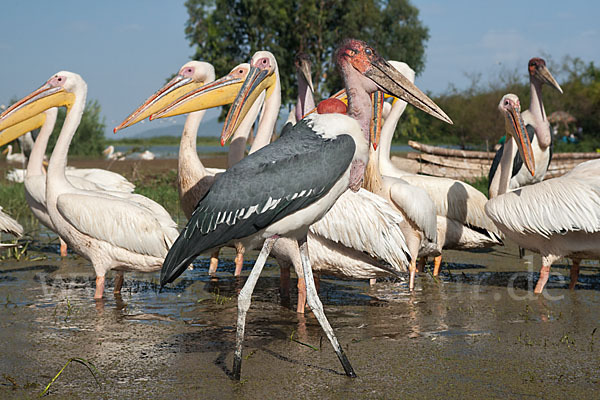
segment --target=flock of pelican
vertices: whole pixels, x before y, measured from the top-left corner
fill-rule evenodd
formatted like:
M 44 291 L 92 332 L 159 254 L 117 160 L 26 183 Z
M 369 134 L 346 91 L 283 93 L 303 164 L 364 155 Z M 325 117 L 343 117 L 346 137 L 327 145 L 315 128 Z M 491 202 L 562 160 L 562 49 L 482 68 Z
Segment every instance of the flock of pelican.
M 542 181 L 551 158 L 551 136 L 542 101 L 542 83 L 563 92 L 540 58 L 533 58 L 528 66 L 532 92 L 530 109 L 521 114 L 519 99 L 511 93 L 504 96 L 497 107 L 504 116 L 507 141 L 497 154 L 490 175 L 490 199 L 466 183 L 451 179 L 418 175 L 401 170 L 389 160 L 393 134 L 408 103 L 450 124 L 450 118 L 414 84 L 414 71 L 405 63 L 383 60 L 369 44 L 356 40 L 345 40 L 335 55 L 346 89 L 315 106 L 309 56 L 297 56 L 298 100 L 277 140 L 272 140 L 281 106 L 281 86 L 276 58 L 268 51 L 257 51 L 249 62 L 237 66 L 217 80 L 212 64 L 193 60 L 183 65 L 175 77 L 149 97 L 113 131 L 117 132 L 144 120 L 187 114 L 180 142 L 177 185 L 182 209 L 189 221 L 181 233 L 167 211 L 159 204 L 133 192 L 134 186 L 121 176 L 105 170 L 78 170 L 67 167 L 68 149 L 83 114 L 88 86 L 80 75 L 65 70 L 54 74 L 39 88 L 0 114 L 0 146 L 41 127 L 29 156 L 24 179 L 26 199 L 36 218 L 61 238 L 61 254 L 65 254 L 67 246 L 91 262 L 96 274 L 95 299 L 103 298 L 106 272 L 116 270 L 114 293 L 121 291 L 124 271 L 161 272 L 161 286 L 176 280 L 201 253 L 211 252 L 210 274 L 216 273 L 219 248 L 232 245 L 237 252 L 235 275 L 241 274 L 245 249 L 262 249 L 238 299 L 238 318 L 233 377 L 240 378 L 245 319 L 254 286 L 269 254 L 280 263 L 283 279 L 293 267 L 298 277 L 298 312 L 303 313 L 307 303 L 328 337 L 348 376 L 356 376 L 324 313 L 315 287 L 320 273 L 371 280 L 383 275 L 409 276 L 408 286 L 411 291 L 427 257 L 434 257 L 434 275 L 438 275 L 442 250 L 482 248 L 501 244 L 504 236 L 542 255 L 542 267 L 535 293 L 543 291 L 552 263 L 563 257 L 573 257 L 570 288 L 575 287 L 580 259 L 600 257 L 600 161 L 587 161 L 560 178 Z M 206 109 L 231 104 L 221 135 L 223 145 L 230 139 L 227 170 L 206 168 L 198 156 L 195 142 Z M 46 172 L 42 166 L 47 144 L 56 122 L 57 106 L 68 110 Z M 0 230 L 20 236 L 23 228 L 0 211 Z M 246 146 L 257 118 L 256 136 L 246 156 Z M 121 156 L 108 147 L 104 155 L 117 161 Z

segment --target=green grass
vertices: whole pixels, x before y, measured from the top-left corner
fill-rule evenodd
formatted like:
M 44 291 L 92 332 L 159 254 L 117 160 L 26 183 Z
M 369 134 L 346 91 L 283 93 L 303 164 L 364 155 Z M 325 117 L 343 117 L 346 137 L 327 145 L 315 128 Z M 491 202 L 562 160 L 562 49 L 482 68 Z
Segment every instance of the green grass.
M 133 181 L 136 186 L 135 192 L 151 199 L 155 201 L 164 207 L 176 221 L 184 217 L 183 212 L 180 206 L 177 185 L 177 170 L 171 170 L 161 174 L 144 175 Z
M 37 221 L 33 215 L 25 199 L 24 184 L 11 182 L 4 178 L 0 178 L 0 206 L 2 206 L 4 212 L 11 216 L 23 225 L 26 230 L 37 223 Z
M 487 197 L 489 197 L 488 189 L 489 181 L 487 176 L 483 176 L 485 177 L 481 177 L 474 180 L 467 180 L 466 182 L 477 189 L 481 192 Z

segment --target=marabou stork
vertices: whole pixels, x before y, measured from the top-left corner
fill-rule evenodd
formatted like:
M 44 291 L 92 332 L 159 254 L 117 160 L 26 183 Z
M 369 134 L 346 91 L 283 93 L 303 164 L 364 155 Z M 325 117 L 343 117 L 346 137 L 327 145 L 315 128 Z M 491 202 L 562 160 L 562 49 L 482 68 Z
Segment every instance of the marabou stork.
M 496 174 L 500 177 L 493 182 L 495 191 L 498 195 L 488 201 L 485 208 L 488 215 L 504 234 L 520 246 L 540 253 L 542 257 L 540 276 L 535 288 L 535 293 L 541 293 L 548 279 L 551 265 L 562 257 L 573 257 L 570 286 L 571 290 L 576 285 L 579 271 L 579 261 L 584 258 L 600 258 L 600 160 L 593 160 L 582 163 L 563 176 L 512 190 L 510 180 L 513 175 L 514 157 L 518 150 L 531 176 L 536 170 L 532 146 L 525 136 L 525 123 L 521 117 L 519 98 L 513 94 L 506 94 L 501 101 L 498 108 L 504 115 L 507 140 Z M 514 140 L 508 140 L 510 135 Z
M 522 112 L 522 117 L 525 123 L 527 138 L 531 145 L 536 168 L 533 176 L 527 169 L 518 153 L 514 157 L 509 189 L 513 189 L 542 181 L 546 173 L 552 158 L 552 137 L 542 100 L 542 88 L 544 83 L 554 88 L 562 94 L 563 90 L 547 68 L 544 60 L 540 58 L 532 58 L 528 64 L 528 69 L 531 92 L 530 108 Z M 497 171 L 506 143 L 496 152 L 489 174 L 489 197 L 492 198 L 499 194 L 495 189 L 499 186 L 494 181 L 500 179 Z M 510 140 L 507 135 L 506 141 Z
M 168 284 L 178 277 L 198 254 L 233 241 L 241 240 L 251 247 L 263 243 L 260 254 L 238 298 L 238 318 L 233 373 L 234 380 L 240 378 L 245 319 L 254 287 L 274 242 L 281 236 L 298 240 L 307 288 L 308 303 L 330 341 L 348 376 L 356 376 L 323 312 L 323 308 L 315 289 L 306 242 L 309 226 L 323 216 L 347 189 L 359 190 L 368 160 L 368 141 L 371 118 L 371 104 L 370 93 L 383 90 L 408 101 L 423 110 L 447 122 L 452 122 L 431 100 L 391 66 L 365 43 L 357 40 L 345 40 L 336 53 L 336 60 L 343 76 L 349 97 L 348 116 L 337 114 L 312 115 L 305 118 L 274 142 L 244 159 L 220 175 L 198 205 L 186 227 L 169 251 L 161 272 L 161 285 Z M 260 92 L 276 78 L 270 57 L 260 55 L 251 64 L 251 70 L 229 112 L 223 129 L 222 140 L 226 140 L 233 133 Z
M 176 225 L 166 210 L 155 202 L 140 195 L 118 192 L 103 192 L 80 189 L 71 184 L 65 173 L 68 149 L 83 114 L 87 92 L 87 85 L 80 75 L 63 70 L 50 78 L 44 85 L 0 114 L 0 130 L 11 126 L 34 116 L 52 107 L 67 106 L 67 115 L 49 162 L 46 185 L 46 205 L 50 219 L 58 235 L 76 252 L 91 261 L 96 273 L 96 290 L 94 298 L 102 298 L 106 271 L 116 269 L 115 292 L 119 292 L 123 281 L 123 271 L 130 270 L 148 272 L 157 270 L 161 265 L 169 247 L 178 235 Z

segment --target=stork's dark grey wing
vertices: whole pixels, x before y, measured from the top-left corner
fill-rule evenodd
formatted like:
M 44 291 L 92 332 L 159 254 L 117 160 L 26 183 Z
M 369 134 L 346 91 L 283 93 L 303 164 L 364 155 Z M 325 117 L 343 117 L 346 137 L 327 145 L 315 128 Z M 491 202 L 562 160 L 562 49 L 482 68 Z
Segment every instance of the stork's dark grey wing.
M 495 154 L 488 176 L 488 192 L 493 178 L 496 172 L 503 154 L 504 148 L 504 143 Z M 517 152 L 513 160 L 513 167 L 512 171 L 511 178 L 517 175 L 523 166 L 523 161 L 521 157 L 519 152 Z M 535 134 L 535 130 L 533 126 L 528 124 L 526 127 L 526 134 L 530 144 L 532 143 Z M 511 138 L 506 140 L 512 140 Z
M 294 126 L 295 125 L 290 122 L 289 122 L 285 124 L 282 129 L 279 136 L 284 136 L 293 129 Z
M 320 199 L 330 190 L 350 165 L 355 151 L 355 142 L 349 134 L 326 140 L 316 135 L 302 120 L 290 131 L 271 144 L 245 158 L 217 178 L 209 191 L 199 202 L 187 225 L 168 253 L 161 272 L 161 285 L 171 282 L 179 276 L 196 256 L 209 249 L 226 244 L 233 240 L 247 237 L 263 229 L 282 218 L 308 206 Z

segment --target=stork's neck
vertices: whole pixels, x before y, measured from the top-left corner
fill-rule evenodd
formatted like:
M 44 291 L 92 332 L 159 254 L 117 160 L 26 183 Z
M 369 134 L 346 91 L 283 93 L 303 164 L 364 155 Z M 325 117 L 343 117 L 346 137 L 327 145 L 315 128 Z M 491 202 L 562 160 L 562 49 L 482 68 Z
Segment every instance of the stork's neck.
M 308 83 L 301 74 L 297 74 L 298 76 L 298 94 L 296 106 L 295 111 L 297 121 L 300 121 L 305 114 L 315 108 L 315 104 L 312 91 Z
M 68 153 L 69 147 L 79 125 L 83 114 L 86 101 L 87 91 L 87 87 L 80 88 L 76 88 L 75 101 L 70 110 L 68 110 L 60 133 L 51 156 L 48 167 L 47 182 L 47 197 L 53 187 L 73 187 L 66 178 L 65 172 L 67 163 Z
M 178 173 L 180 190 L 186 191 L 206 175 L 206 171 L 197 154 L 197 134 L 199 126 L 206 111 L 200 110 L 189 114 L 186 120 L 180 142 L 180 146 L 178 158 Z
M 396 128 L 400 118 L 405 110 L 407 105 L 406 101 L 396 100 L 393 105 L 389 114 L 385 120 L 380 133 L 380 143 L 377 149 L 379 156 L 380 171 L 384 174 L 396 176 L 401 175 L 408 175 L 408 173 L 394 166 L 390 159 L 391 145 Z
M 546 115 L 542 100 L 542 83 L 537 80 L 531 79 L 530 82 L 531 94 L 531 98 L 529 110 L 535 122 L 535 128 L 536 134 L 540 148 L 544 151 L 551 143 L 551 136 L 550 127 Z
M 515 140 L 507 134 L 507 139 L 505 142 L 503 151 L 498 168 L 490 184 L 489 193 L 489 197 L 492 198 L 505 193 L 509 191 L 510 184 L 513 168 L 513 160 L 518 150 Z
M 364 77 L 348 65 L 341 65 L 342 69 L 348 101 L 347 115 L 357 120 L 367 141 L 369 141 L 370 136 L 369 131 L 372 114 L 372 109 L 370 93 L 365 90 L 362 83 Z
M 273 134 L 281 104 L 281 90 L 279 74 L 278 70 L 275 70 L 276 78 L 275 86 L 271 89 L 267 89 L 266 98 L 264 104 L 263 112 L 260 119 L 255 139 L 250 150 L 250 154 L 269 144 Z
M 44 175 L 43 166 L 43 161 L 49 139 L 55 125 L 57 114 L 57 108 L 54 107 L 45 111 L 46 117 L 45 121 L 34 143 L 34 145 L 31 151 L 26 173 L 28 177 Z

